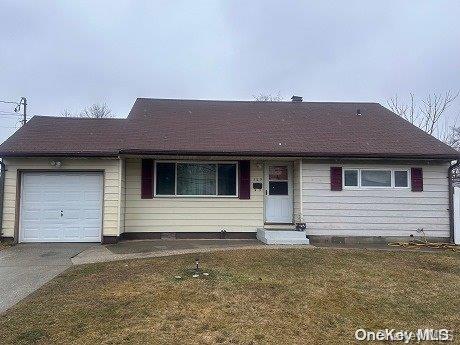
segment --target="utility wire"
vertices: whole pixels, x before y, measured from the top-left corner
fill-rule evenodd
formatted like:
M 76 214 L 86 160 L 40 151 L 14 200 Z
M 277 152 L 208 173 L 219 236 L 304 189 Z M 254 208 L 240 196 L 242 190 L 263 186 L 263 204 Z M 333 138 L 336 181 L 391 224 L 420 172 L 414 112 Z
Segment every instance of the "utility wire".
M 12 116 L 17 117 L 22 115 L 22 114 L 6 113 L 1 113 L 0 111 L 0 115 L 5 116 Z
M 20 103 L 12 101 L 8 101 L 0 100 L 0 103 L 10 104 L 14 104 L 18 105 Z

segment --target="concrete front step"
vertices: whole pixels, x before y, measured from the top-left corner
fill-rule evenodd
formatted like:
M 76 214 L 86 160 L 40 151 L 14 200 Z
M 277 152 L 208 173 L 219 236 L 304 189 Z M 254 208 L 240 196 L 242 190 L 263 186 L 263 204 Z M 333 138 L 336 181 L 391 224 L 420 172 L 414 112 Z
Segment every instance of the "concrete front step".
M 286 244 L 295 245 L 304 244 L 308 245 L 309 241 L 304 231 L 282 230 L 277 230 L 257 229 L 257 239 L 262 242 L 266 244 Z

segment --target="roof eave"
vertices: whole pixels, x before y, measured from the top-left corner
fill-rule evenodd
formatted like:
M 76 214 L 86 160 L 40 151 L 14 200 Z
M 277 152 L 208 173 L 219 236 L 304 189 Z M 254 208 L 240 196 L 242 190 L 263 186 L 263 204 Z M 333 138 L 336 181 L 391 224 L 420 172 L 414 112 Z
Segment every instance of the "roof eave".
M 460 158 L 460 154 L 399 154 L 377 153 L 370 154 L 352 153 L 326 153 L 296 152 L 285 152 L 279 151 L 275 152 L 259 151 L 242 151 L 238 152 L 232 151 L 186 151 L 170 150 L 166 151 L 150 150 L 145 150 L 127 149 L 125 150 L 120 150 L 119 154 L 134 155 L 180 155 L 207 156 L 211 155 L 228 156 L 251 156 L 274 157 L 278 157 L 329 158 L 333 159 L 340 158 L 348 158 L 352 159 L 357 158 L 402 159 L 456 160 Z
M 0 152 L 0 157 L 7 158 L 12 158 L 16 157 L 20 158 L 31 157 L 92 157 L 96 158 L 101 157 L 116 157 L 120 155 L 153 155 L 208 156 L 248 156 L 271 157 L 293 157 L 312 158 L 335 159 L 408 159 L 433 160 L 439 160 L 448 161 L 460 159 L 460 154 L 402 154 L 380 153 L 367 154 L 365 153 L 343 153 L 299 152 L 285 152 L 279 151 L 275 152 L 259 151 L 189 151 L 169 150 L 165 151 L 155 150 L 127 149 L 116 151 L 85 151 L 51 152 Z
M 92 157 L 96 158 L 111 157 L 117 157 L 119 152 L 85 152 L 79 151 L 77 152 L 0 152 L 0 157 L 5 158 L 15 158 L 38 157 Z

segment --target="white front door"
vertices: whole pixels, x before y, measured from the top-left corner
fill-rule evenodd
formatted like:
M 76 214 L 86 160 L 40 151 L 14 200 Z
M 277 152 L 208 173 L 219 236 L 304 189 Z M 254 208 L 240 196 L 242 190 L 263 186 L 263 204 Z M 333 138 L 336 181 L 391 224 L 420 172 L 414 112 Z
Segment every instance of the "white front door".
M 41 172 L 24 172 L 22 178 L 19 242 L 100 242 L 101 238 L 102 216 L 102 193 L 103 179 L 101 173 Z
M 293 223 L 293 188 L 292 165 L 291 163 L 274 162 L 265 163 L 265 222 L 272 223 Z

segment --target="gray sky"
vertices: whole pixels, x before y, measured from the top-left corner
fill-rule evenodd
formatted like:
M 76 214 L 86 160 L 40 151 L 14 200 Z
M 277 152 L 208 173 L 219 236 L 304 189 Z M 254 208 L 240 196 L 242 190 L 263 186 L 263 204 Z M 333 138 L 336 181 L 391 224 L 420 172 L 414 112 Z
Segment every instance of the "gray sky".
M 0 1 L 0 100 L 18 100 L 22 95 L 28 98 L 29 114 L 58 115 L 65 108 L 75 112 L 95 102 L 106 102 L 119 117 L 126 116 L 136 97 L 223 99 L 249 100 L 257 93 L 279 93 L 288 100 L 292 94 L 301 95 L 307 101 L 375 101 L 383 103 L 397 92 L 402 98 L 412 91 L 420 98 L 428 93 L 460 89 L 460 1 L 276 1 L 198 1 Z M 12 110 L 12 106 L 0 104 L 0 142 L 13 133 L 19 117 L 4 115 Z M 450 120 L 460 113 L 460 100 L 456 101 L 449 114 Z

